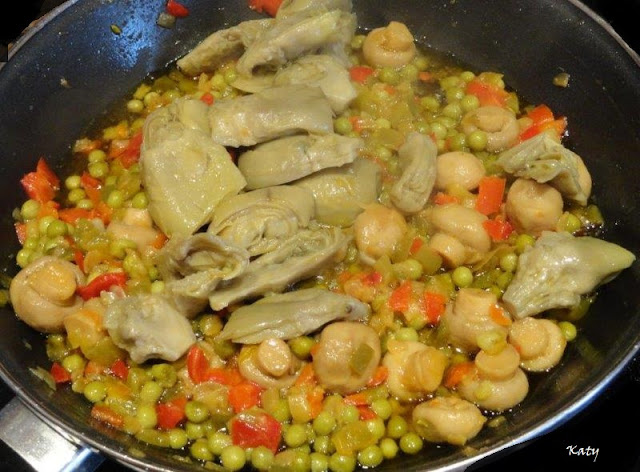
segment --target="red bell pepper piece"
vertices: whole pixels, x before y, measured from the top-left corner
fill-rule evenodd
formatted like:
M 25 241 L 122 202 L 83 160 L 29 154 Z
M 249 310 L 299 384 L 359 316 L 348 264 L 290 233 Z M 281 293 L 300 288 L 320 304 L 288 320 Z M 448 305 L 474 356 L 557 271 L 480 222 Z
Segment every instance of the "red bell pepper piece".
M 111 365 L 110 369 L 111 373 L 116 377 L 122 380 L 127 380 L 129 372 L 129 367 L 123 359 L 118 359 Z
M 29 197 L 41 203 L 45 203 L 53 199 L 56 193 L 59 189 L 59 180 L 55 174 L 48 166 L 43 158 L 39 158 L 35 171 L 24 175 L 21 181 L 23 188 Z
M 187 402 L 186 397 L 179 397 L 164 403 L 159 403 L 156 405 L 157 425 L 159 429 L 168 430 L 176 427 L 179 423 L 185 419 L 185 406 Z
M 249 0 L 249 7 L 254 10 L 258 12 L 264 12 L 273 17 L 275 16 L 283 0 Z
M 236 413 L 238 413 L 255 406 L 259 405 L 262 389 L 257 385 L 250 382 L 243 382 L 233 386 L 229 390 L 228 399 L 229 403 L 233 408 Z
M 425 316 L 429 323 L 433 324 L 437 324 L 445 311 L 446 299 L 443 295 L 438 293 L 425 291 L 423 295 L 423 307 Z
M 177 18 L 181 18 L 185 17 L 189 15 L 189 10 L 183 5 L 174 0 L 168 0 L 166 7 L 167 13 Z
M 281 440 L 282 424 L 267 413 L 259 412 L 246 412 L 237 415 L 230 420 L 230 432 L 233 444 L 246 449 L 260 446 L 264 446 L 276 453 Z
M 69 372 L 57 362 L 54 362 L 51 367 L 50 372 L 56 384 L 64 383 L 69 382 L 72 380 Z
M 405 281 L 394 290 L 388 300 L 388 304 L 390 308 L 394 311 L 404 313 L 408 310 L 410 302 L 412 291 L 412 286 L 410 281 Z
M 374 74 L 374 70 L 372 68 L 365 66 L 354 66 L 349 69 L 351 81 L 352 80 L 359 83 L 364 84 L 370 76 Z
M 497 213 L 500 209 L 504 195 L 506 183 L 506 179 L 493 176 L 482 177 L 479 184 L 478 195 L 476 202 L 475 209 L 482 214 L 487 215 Z
M 140 156 L 140 151 L 143 139 L 142 130 L 140 130 L 132 136 L 129 140 L 128 144 L 123 151 L 118 157 L 124 167 L 128 169 L 132 165 L 138 161 Z
M 495 219 L 485 220 L 482 225 L 494 242 L 505 241 L 510 236 L 513 231 L 513 226 L 507 221 L 497 217 Z
M 477 97 L 481 106 L 492 106 L 505 107 L 507 98 L 508 98 L 510 94 L 498 86 L 478 79 L 473 79 L 467 84 L 466 93 Z
M 112 272 L 108 273 L 102 274 L 93 279 L 89 284 L 77 288 L 77 293 L 85 300 L 99 296 L 102 291 L 108 290 L 113 286 L 118 286 L 124 288 L 126 284 L 127 278 L 126 274 L 123 272 Z

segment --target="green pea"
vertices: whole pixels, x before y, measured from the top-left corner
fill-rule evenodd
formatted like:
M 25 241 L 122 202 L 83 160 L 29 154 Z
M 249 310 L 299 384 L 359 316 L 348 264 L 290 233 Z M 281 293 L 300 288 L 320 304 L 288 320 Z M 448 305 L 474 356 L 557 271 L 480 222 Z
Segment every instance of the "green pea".
M 48 227 L 55 219 L 53 216 L 49 215 L 43 217 L 38 220 L 38 229 L 40 234 L 42 235 L 46 235 Z
M 89 163 L 103 162 L 106 158 L 106 154 L 103 150 L 97 149 L 93 149 L 95 150 L 90 151 L 87 157 Z
M 380 447 L 376 445 L 372 445 L 367 447 L 358 453 L 357 457 L 358 461 L 363 467 L 372 468 L 377 466 L 382 463 L 384 457 L 382 451 Z
M 214 454 L 219 456 L 222 452 L 225 447 L 232 445 L 232 441 L 230 436 L 222 432 L 214 432 L 208 436 L 207 442 L 209 450 Z
M 106 162 L 100 161 L 99 162 L 95 162 L 88 165 L 88 170 L 90 175 L 96 179 L 100 179 L 106 176 L 109 172 L 109 166 Z
M 329 436 L 316 436 L 313 443 L 313 447 L 314 451 L 323 454 L 327 455 L 332 454 L 335 450 L 334 446 Z
M 315 432 L 319 435 L 327 435 L 332 432 L 336 425 L 336 420 L 332 414 L 327 411 L 321 411 L 318 415 L 313 421 L 313 428 Z
M 70 202 L 75 204 L 86 197 L 86 194 L 84 190 L 80 188 L 75 188 L 77 189 L 73 189 L 68 193 L 67 197 L 69 201 Z
M 40 203 L 32 199 L 27 199 L 23 204 L 20 211 L 21 215 L 24 220 L 28 220 L 33 219 L 37 217 L 40 209 Z
M 223 449 L 220 455 L 221 462 L 223 466 L 227 469 L 231 471 L 235 471 L 239 470 L 243 468 L 246 462 L 246 456 L 244 451 L 241 447 L 234 445 L 230 445 Z
M 83 393 L 85 397 L 88 400 L 93 403 L 99 402 L 105 399 L 107 394 L 107 389 L 106 384 L 102 381 L 96 380 L 88 383 L 85 387 Z
M 389 438 L 385 438 L 380 441 L 379 446 L 381 450 L 383 455 L 386 459 L 390 459 L 394 458 L 397 454 L 399 448 L 397 444 L 393 439 Z
M 562 321 L 557 324 L 563 335 L 567 341 L 572 341 L 576 338 L 577 334 L 577 330 L 576 326 L 572 323 L 568 321 Z
M 56 219 L 51 222 L 47 228 L 47 237 L 51 238 L 55 238 L 60 236 L 64 236 L 67 232 L 67 227 L 66 223 L 60 220 Z
M 85 359 L 81 355 L 77 354 L 72 354 L 65 357 L 62 361 L 62 365 L 65 369 L 71 373 L 84 369 L 85 365 Z
M 224 73 L 223 75 L 224 79 L 227 84 L 231 84 L 237 79 L 238 75 L 235 69 L 227 69 Z
M 132 113 L 141 113 L 144 109 L 144 104 L 142 100 L 134 99 L 127 101 L 127 110 Z
M 286 444 L 290 447 L 296 447 L 301 445 L 307 442 L 307 436 L 306 429 L 303 425 L 299 424 L 292 424 L 284 433 L 284 440 Z
M 334 124 L 334 129 L 336 133 L 343 135 L 348 135 L 353 129 L 352 122 L 346 117 L 342 116 L 335 119 Z
M 324 472 L 328 471 L 329 467 L 329 459 L 326 455 L 316 452 L 310 453 L 311 467 L 311 472 Z
M 375 121 L 375 126 L 380 129 L 390 129 L 391 127 L 391 122 L 385 118 L 377 118 Z
M 451 103 L 460 101 L 465 95 L 465 91 L 462 89 L 458 87 L 453 87 L 446 89 L 445 94 L 448 103 Z
M 449 76 L 442 78 L 440 81 L 440 87 L 444 90 L 451 88 L 456 87 L 460 85 L 461 81 L 460 77 L 456 76 Z
M 93 208 L 93 202 L 89 199 L 84 198 L 82 199 L 81 199 L 75 203 L 77 208 L 88 210 L 89 210 Z
M 481 151 L 485 149 L 487 144 L 488 139 L 485 131 L 479 130 L 473 130 L 467 137 L 467 143 L 470 148 L 474 151 Z
M 156 403 L 161 396 L 163 392 L 162 386 L 158 383 L 151 380 L 144 383 L 141 388 L 139 396 L 142 401 L 150 403 Z
M 413 81 L 417 80 L 419 72 L 418 68 L 413 64 L 409 64 L 405 65 L 401 70 L 401 76 L 407 80 L 412 81 Z
M 501 290 L 505 290 L 510 283 L 513 277 L 513 273 L 511 272 L 501 272 L 496 278 L 495 282 L 496 284 Z
M 356 465 L 356 461 L 355 457 L 348 455 L 343 455 L 338 453 L 334 453 L 329 460 L 329 465 L 330 469 L 334 472 L 351 472 L 355 470 Z
M 352 39 L 350 44 L 353 49 L 360 49 L 362 46 L 366 37 L 365 35 L 355 35 Z
M 526 234 L 521 234 L 517 236 L 515 244 L 517 254 L 521 254 L 529 247 L 535 245 L 535 239 L 533 236 Z
M 466 95 L 460 99 L 460 105 L 463 112 L 468 112 L 477 109 L 480 105 L 479 99 L 474 95 Z
M 289 345 L 294 355 L 300 359 L 303 360 L 308 358 L 311 350 L 316 343 L 314 339 L 308 336 L 300 336 L 289 341 Z
M 436 112 L 438 111 L 440 107 L 440 103 L 438 99 L 434 96 L 425 96 L 420 99 L 420 105 L 427 110 L 432 112 Z
M 459 78 L 465 82 L 469 82 L 473 80 L 475 78 L 475 74 L 473 72 L 469 71 L 465 71 L 460 74 Z
M 436 121 L 436 122 L 431 123 L 431 131 L 437 139 L 441 140 L 445 138 L 447 135 L 447 128 L 441 123 Z
M 459 102 L 454 102 L 446 105 L 442 110 L 443 115 L 447 117 L 451 118 L 455 120 L 459 120 L 462 115 L 462 108 Z
M 453 270 L 452 279 L 455 285 L 462 288 L 470 286 L 473 282 L 474 277 L 471 269 L 465 266 L 460 266 Z
M 507 272 L 513 272 L 517 269 L 518 257 L 515 253 L 510 252 L 502 256 L 499 261 L 500 268 Z
M 252 450 L 251 457 L 251 463 L 253 467 L 259 470 L 268 470 L 272 465 L 274 461 L 274 455 L 271 450 L 264 446 L 259 446 Z
M 416 66 L 419 71 L 425 71 L 429 66 L 429 61 L 426 57 L 422 56 L 417 56 L 414 60 L 414 65 Z
M 408 425 L 406 420 L 402 417 L 398 415 L 392 415 L 389 419 L 387 426 L 387 433 L 390 438 L 398 439 L 408 432 Z
M 188 443 L 189 439 L 186 433 L 183 429 L 175 428 L 168 431 L 168 435 L 170 447 L 174 449 L 181 449 Z
M 423 272 L 423 267 L 421 263 L 414 259 L 410 258 L 392 265 L 393 273 L 400 279 L 411 280 L 417 280 L 422 276 Z
M 449 138 L 449 146 L 452 151 L 464 151 L 467 147 L 467 140 L 466 136 L 462 133 L 457 133 Z
M 184 426 L 185 431 L 187 435 L 190 440 L 194 440 L 202 438 L 206 436 L 207 432 L 204 424 L 200 423 L 196 423 L 189 421 L 187 421 Z
M 80 188 L 81 184 L 81 177 L 78 175 L 71 175 L 65 179 L 65 186 L 68 190 L 72 190 Z
M 108 187 L 112 187 L 116 185 L 118 180 L 118 177 L 115 175 L 109 175 L 105 178 L 104 182 L 104 186 Z
M 401 437 L 399 442 L 400 448 L 404 453 L 411 454 L 416 454 L 422 449 L 423 445 L 423 441 L 420 436 L 413 432 L 409 432 Z
M 142 427 L 146 429 L 155 427 L 157 423 L 157 417 L 155 408 L 153 404 L 143 403 L 138 406 L 136 413 L 136 418 Z
M 28 266 L 30 262 L 31 257 L 33 253 L 34 252 L 28 249 L 22 249 L 17 253 L 16 258 L 16 263 L 22 268 L 24 268 Z
M 395 331 L 395 339 L 402 341 L 418 341 L 419 337 L 417 332 L 414 328 L 408 327 L 402 327 Z
M 378 417 L 379 418 L 375 418 L 365 421 L 365 423 L 367 428 L 376 439 L 380 439 L 384 436 L 386 431 L 386 427 L 383 419 Z
M 428 134 L 431 132 L 431 128 L 429 124 L 429 123 L 424 120 L 420 120 L 415 123 L 415 127 L 416 131 L 422 134 Z
M 208 449 L 207 441 L 203 439 L 197 439 L 191 446 L 189 450 L 191 455 L 196 459 L 204 461 L 211 461 L 213 458 L 212 452 Z
M 356 406 L 352 405 L 345 405 L 342 409 L 340 413 L 340 421 L 342 424 L 346 424 L 354 422 L 358 420 L 360 415 L 358 410 Z
M 123 205 L 125 200 L 123 192 L 119 190 L 115 189 L 109 193 L 106 202 L 109 207 L 114 209 L 121 208 Z
M 375 399 L 371 404 L 371 408 L 381 419 L 385 420 L 389 418 L 393 412 L 393 408 L 391 404 L 388 399 L 381 398 L 379 399 Z
M 189 421 L 196 423 L 200 423 L 206 420 L 209 416 L 209 411 L 207 407 L 204 403 L 194 400 L 193 400 L 186 403 L 185 408 L 185 415 Z
M 378 78 L 380 81 L 390 85 L 395 85 L 400 82 L 400 77 L 399 73 L 395 70 L 389 67 L 383 67 L 378 74 Z
M 136 208 L 137 209 L 146 209 L 148 205 L 148 198 L 145 193 L 146 192 L 137 192 L 133 197 L 131 203 L 132 207 Z

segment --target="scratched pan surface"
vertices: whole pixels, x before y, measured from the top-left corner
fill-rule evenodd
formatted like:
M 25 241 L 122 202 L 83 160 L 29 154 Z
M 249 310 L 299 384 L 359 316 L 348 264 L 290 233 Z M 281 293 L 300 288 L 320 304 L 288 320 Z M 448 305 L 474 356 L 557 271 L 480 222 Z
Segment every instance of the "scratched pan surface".
M 583 157 L 593 176 L 595 200 L 608 222 L 605 237 L 639 254 L 640 164 L 640 79 L 638 59 L 578 2 L 553 0 L 480 2 L 473 0 L 394 1 L 353 0 L 361 27 L 372 28 L 396 20 L 405 22 L 424 44 L 449 54 L 478 70 L 494 70 L 504 72 L 508 84 L 530 103 L 547 103 L 555 112 L 569 117 L 569 146 Z M 0 189 L 0 256 L 3 268 L 11 276 L 17 271 L 12 259 L 19 248 L 13 233 L 11 212 L 23 198 L 17 182 L 43 156 L 59 170 L 70 156 L 70 145 L 151 72 L 160 69 L 190 49 L 209 32 L 259 15 L 247 9 L 245 1 L 184 0 L 192 12 L 170 31 L 154 25 L 163 2 L 142 2 L 138 0 L 75 0 L 56 10 L 19 42 L 9 63 L 0 70 L 0 172 L 4 184 Z M 640 348 L 639 271 L 637 263 L 601 291 L 590 314 L 580 324 L 580 340 L 570 345 L 561 365 L 548 374 L 533 379 L 531 393 L 500 428 L 483 430 L 470 444 L 479 454 L 469 458 L 455 448 L 427 446 L 421 454 L 388 462 L 377 470 L 456 470 L 480 459 L 488 460 L 509 451 L 514 446 L 557 427 L 577 413 L 605 389 Z M 127 436 L 90 421 L 88 403 L 65 388 L 54 393 L 28 372 L 29 368 L 47 364 L 43 337 L 19 322 L 9 308 L 0 312 L 0 375 L 35 413 L 64 433 L 133 468 L 157 471 L 199 469 L 173 458 L 174 452 L 144 446 Z M 562 89 L 551 86 L 551 79 L 562 70 L 571 73 L 570 87 Z M 119 36 L 111 32 L 112 23 L 123 29 Z M 144 452 L 144 457 L 132 454 L 131 447 Z M 60 86 L 64 77 L 69 87 Z

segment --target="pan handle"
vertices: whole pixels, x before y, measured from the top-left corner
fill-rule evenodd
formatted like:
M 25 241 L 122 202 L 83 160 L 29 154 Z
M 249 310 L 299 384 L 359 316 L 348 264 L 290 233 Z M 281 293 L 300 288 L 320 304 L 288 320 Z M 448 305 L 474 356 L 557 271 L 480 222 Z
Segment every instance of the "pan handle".
M 49 426 L 26 407 L 18 397 L 15 397 L 0 410 L 0 438 L 35 470 L 51 472 L 94 472 L 104 460 L 100 454 L 86 446 L 73 443 Z

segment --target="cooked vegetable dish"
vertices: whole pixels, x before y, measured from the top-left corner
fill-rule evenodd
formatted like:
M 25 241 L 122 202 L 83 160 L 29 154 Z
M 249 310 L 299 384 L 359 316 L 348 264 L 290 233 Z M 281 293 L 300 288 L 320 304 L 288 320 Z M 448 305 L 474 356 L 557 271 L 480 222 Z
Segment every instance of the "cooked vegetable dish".
M 9 298 L 18 318 L 45 335 L 51 366 L 33 371 L 55 388 L 70 388 L 92 403 L 91 417 L 149 444 L 175 451 L 208 468 L 347 472 L 440 445 L 464 446 L 484 429 L 501 423 L 528 395 L 530 378 L 558 367 L 599 287 L 635 262 L 633 253 L 600 238 L 604 219 L 590 199 L 592 179 L 581 157 L 563 145 L 569 121 L 543 104 L 524 105 L 496 71 L 470 71 L 417 44 L 408 26 L 396 21 L 359 33 L 350 0 L 251 2 L 275 15 L 216 30 L 169 69 L 145 80 L 126 101 L 125 118 L 75 141 L 72 171 L 62 181 L 43 158 L 20 182 L 28 198 L 14 214 L 21 248 L 15 259 L 21 270 L 10 283 Z

